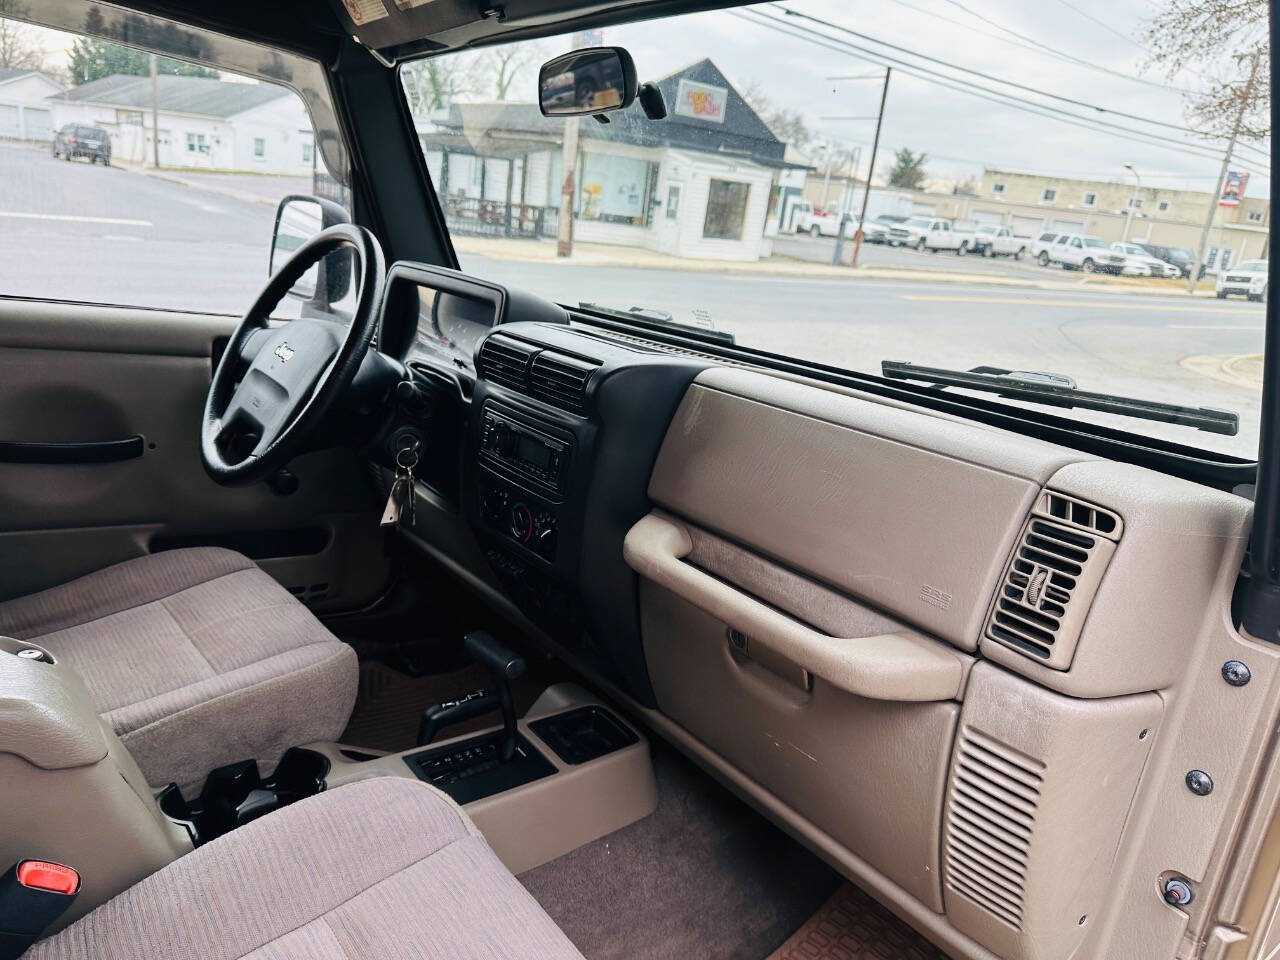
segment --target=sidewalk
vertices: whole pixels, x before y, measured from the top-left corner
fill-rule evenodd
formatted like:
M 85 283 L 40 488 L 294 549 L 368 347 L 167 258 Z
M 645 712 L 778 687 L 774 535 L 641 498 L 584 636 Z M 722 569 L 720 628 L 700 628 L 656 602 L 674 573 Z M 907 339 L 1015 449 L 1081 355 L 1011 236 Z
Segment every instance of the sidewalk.
M 1077 291 L 1084 287 L 1125 294 L 1187 296 L 1183 288 L 1155 288 L 1117 278 L 1093 276 L 1078 280 L 1024 279 L 994 275 L 989 273 L 900 267 L 838 266 L 778 257 L 757 261 L 740 262 L 677 257 L 638 247 L 583 243 L 575 243 L 572 259 L 557 258 L 555 240 L 456 236 L 452 239 L 457 252 L 504 260 L 573 266 L 577 265 L 610 266 L 623 268 L 818 279 L 861 279 L 950 283 L 1022 289 Z M 1210 289 L 1194 293 L 1196 297 L 1213 296 Z
M 169 182 L 247 203 L 276 207 L 285 196 L 292 194 L 308 195 L 313 192 L 311 178 L 304 177 L 236 172 L 205 171 L 181 168 L 155 168 L 129 164 L 117 164 L 130 172 Z
M 1199 355 L 1189 356 L 1180 361 L 1180 366 L 1199 374 L 1235 386 L 1261 392 L 1263 379 L 1263 354 L 1247 354 L 1233 356 L 1211 355 Z

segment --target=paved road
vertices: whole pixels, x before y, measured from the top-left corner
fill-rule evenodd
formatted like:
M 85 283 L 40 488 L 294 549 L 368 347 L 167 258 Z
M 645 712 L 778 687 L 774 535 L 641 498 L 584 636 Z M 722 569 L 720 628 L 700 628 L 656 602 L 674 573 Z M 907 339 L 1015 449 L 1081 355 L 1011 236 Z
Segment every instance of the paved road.
M 1242 435 L 1229 439 L 1162 425 L 1141 425 L 1164 437 L 1248 456 L 1256 447 L 1259 393 L 1248 387 L 1209 378 L 1182 365 L 1188 355 L 1228 356 L 1261 352 L 1263 312 L 1259 305 L 1089 290 L 1039 291 L 964 284 L 804 278 L 636 269 L 568 263 L 514 262 L 467 256 L 462 266 L 480 275 L 564 301 L 657 307 L 685 317 L 691 309 L 707 310 L 720 327 L 737 333 L 740 343 L 876 373 L 883 358 L 962 368 L 983 364 L 1068 373 L 1084 388 L 1240 411 Z M 0 294 L 105 302 L 239 314 L 264 283 L 274 212 L 272 207 L 128 171 L 54 160 L 42 151 L 0 146 Z M 992 261 L 873 248 L 876 255 L 919 258 L 929 265 L 951 260 L 969 270 Z M 1137 422 L 1112 418 L 1111 422 L 1133 429 Z M 998 269 L 1014 269 L 1007 261 L 994 261 Z
M 859 265 L 873 267 L 901 267 L 934 271 L 982 274 L 1028 280 L 1061 280 L 1061 267 L 1042 268 L 1027 256 L 1020 261 L 1005 257 L 988 258 L 976 255 L 957 256 L 954 252 L 940 251 L 936 253 L 922 252 L 914 249 L 867 243 L 862 246 L 859 256 Z M 802 235 L 780 235 L 773 241 L 774 256 L 810 262 L 829 264 L 833 262 L 835 239 L 824 237 L 814 238 Z M 849 257 L 851 240 L 845 240 L 844 257 Z

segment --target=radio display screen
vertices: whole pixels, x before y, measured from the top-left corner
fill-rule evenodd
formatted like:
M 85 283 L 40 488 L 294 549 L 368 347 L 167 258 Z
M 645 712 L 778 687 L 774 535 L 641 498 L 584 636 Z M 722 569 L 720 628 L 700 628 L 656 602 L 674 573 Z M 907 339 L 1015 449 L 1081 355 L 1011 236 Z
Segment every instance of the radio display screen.
M 545 470 L 550 468 L 553 453 L 552 449 L 534 437 L 524 434 L 518 434 L 515 446 L 515 454 L 517 458 L 531 463 Z

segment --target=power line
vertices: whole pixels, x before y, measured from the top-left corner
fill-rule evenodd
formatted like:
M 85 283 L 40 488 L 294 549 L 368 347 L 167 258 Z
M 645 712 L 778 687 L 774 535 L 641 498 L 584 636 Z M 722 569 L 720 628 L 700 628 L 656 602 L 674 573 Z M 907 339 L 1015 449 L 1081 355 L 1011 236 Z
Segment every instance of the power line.
M 922 60 L 985 79 L 989 81 L 1050 99 L 1102 113 L 1109 113 L 1115 116 L 1194 135 L 1204 137 L 1202 133 L 1191 128 L 1163 121 L 1153 120 L 1137 115 L 1064 96 L 1016 82 L 1002 79 L 993 75 L 925 54 L 882 40 L 830 21 L 775 3 L 770 5 L 791 17 L 803 19 Z M 905 64 L 922 70 L 927 69 L 913 64 Z M 856 45 L 849 44 L 856 49 Z
M 729 11 L 743 19 L 750 15 L 761 19 L 747 21 L 831 50 L 871 62 L 895 66 L 910 76 L 1002 105 L 1097 132 L 1106 127 L 1105 132 L 1115 131 L 1153 146 L 1172 145 L 1172 149 L 1202 159 L 1218 159 L 1212 148 L 1083 116 L 970 83 L 961 84 L 957 78 L 871 50 L 811 29 L 778 20 L 758 10 Z
M 1058 0 L 1059 3 L 1083 17 L 1102 27 L 1114 35 L 1137 47 L 1150 56 L 1151 52 L 1146 47 L 1129 36 L 1116 29 L 1112 25 L 1077 6 L 1068 0 Z

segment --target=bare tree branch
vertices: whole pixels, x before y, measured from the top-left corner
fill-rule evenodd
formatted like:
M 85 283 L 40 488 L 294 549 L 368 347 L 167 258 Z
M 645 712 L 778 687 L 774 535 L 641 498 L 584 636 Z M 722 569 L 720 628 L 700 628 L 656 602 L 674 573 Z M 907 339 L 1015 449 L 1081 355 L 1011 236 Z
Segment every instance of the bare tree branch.
M 0 0 L 0 68 L 41 70 L 44 66 L 45 52 L 38 42 L 33 28 L 15 18 L 23 16 L 27 13 L 26 5 L 18 0 Z

